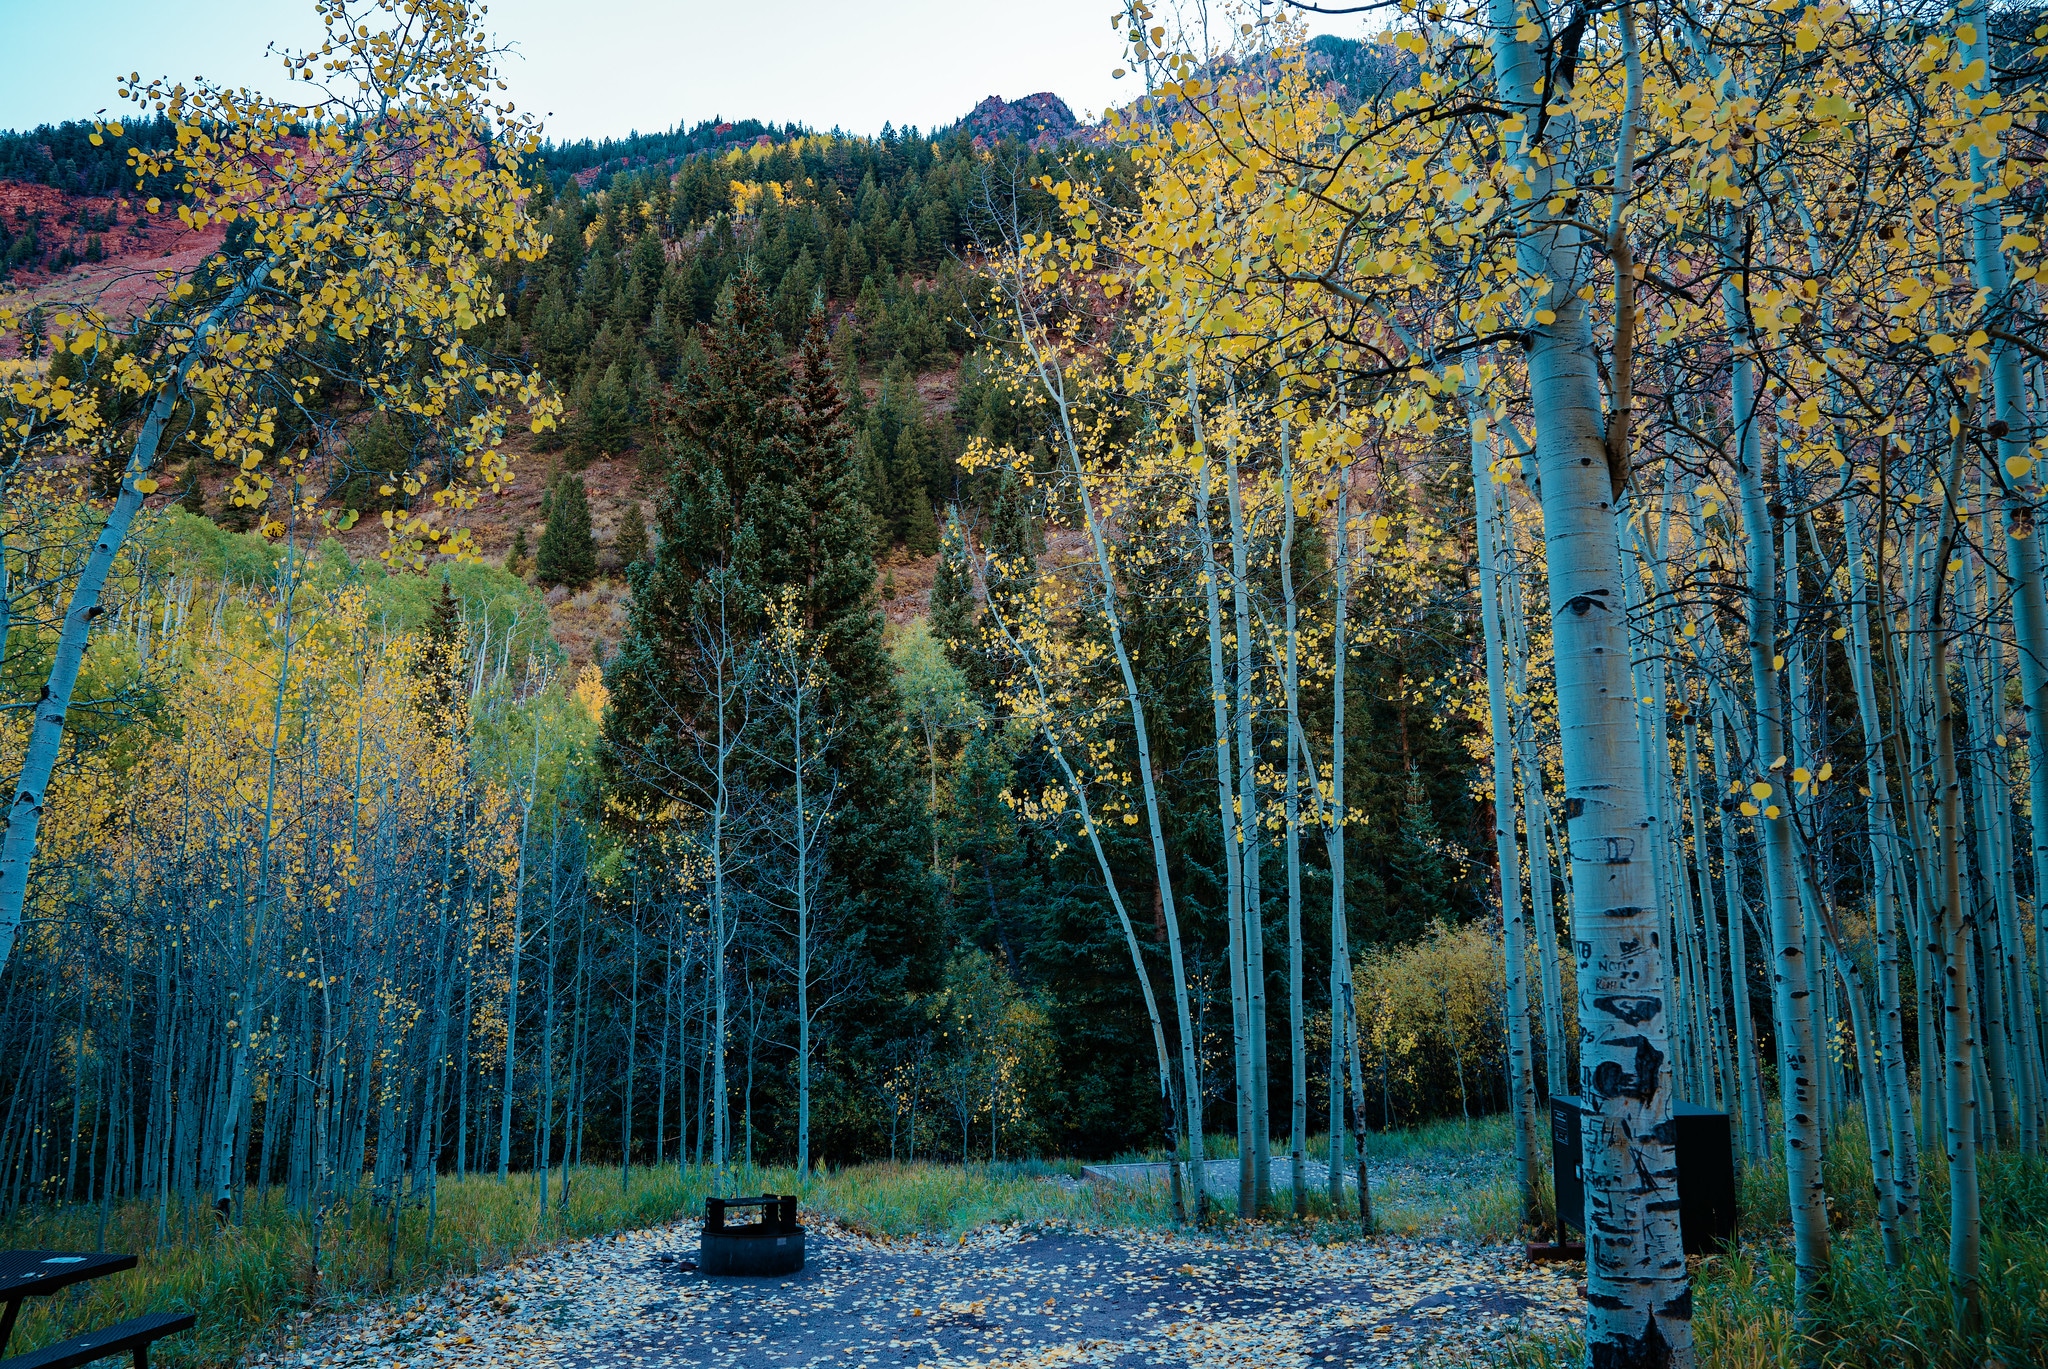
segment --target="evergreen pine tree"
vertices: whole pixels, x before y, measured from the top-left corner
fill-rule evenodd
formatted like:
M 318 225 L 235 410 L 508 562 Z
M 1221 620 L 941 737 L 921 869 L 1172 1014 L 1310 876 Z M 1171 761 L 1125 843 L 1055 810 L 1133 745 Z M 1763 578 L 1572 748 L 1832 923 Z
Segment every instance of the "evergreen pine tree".
M 460 710 L 466 709 L 467 701 L 461 681 L 466 642 L 461 619 L 461 605 L 452 592 L 450 581 L 444 576 L 425 628 L 418 670 L 427 683 L 419 704 L 437 729 L 451 734 L 460 723 Z
M 1036 582 L 1038 561 L 1044 553 L 1043 534 L 1029 507 L 1029 495 L 1015 473 L 1007 468 L 1002 471 L 991 510 L 987 545 L 990 583 L 994 591 L 1010 596 L 1023 595 Z
M 1422 936 L 1433 921 L 1452 922 L 1455 917 L 1453 902 L 1455 876 L 1441 833 L 1418 772 L 1412 766 L 1408 773 L 1397 842 L 1389 866 L 1395 887 L 1390 891 L 1394 920 L 1399 925 L 1403 941 Z
M 708 704 L 684 695 L 702 639 L 698 621 L 719 611 L 741 642 L 760 635 L 766 598 L 794 587 L 826 675 L 819 703 L 821 734 L 835 737 L 827 760 L 839 787 L 821 898 L 860 933 L 858 974 L 874 987 L 873 1003 L 931 984 L 937 965 L 936 929 L 926 860 L 930 839 L 914 759 L 907 754 L 893 666 L 884 646 L 865 479 L 849 428 L 822 313 L 813 312 L 792 363 L 775 356 L 773 314 L 750 265 L 733 277 L 664 417 L 661 451 L 668 469 L 655 517 L 661 537 L 632 576 L 634 591 L 624 640 L 608 671 L 607 765 L 616 783 L 630 790 L 655 765 L 683 774 L 698 762 L 681 722 Z M 900 1028 L 880 1009 L 868 1021 L 841 1021 L 850 1051 Z M 719 607 L 700 598 L 721 582 L 727 591 Z
M 851 438 L 823 312 L 814 310 L 794 363 L 792 426 L 797 460 L 780 476 L 765 545 L 789 555 L 788 563 L 769 565 L 782 583 L 805 584 L 807 621 L 823 634 L 822 659 L 830 674 L 823 700 L 846 724 L 834 756 L 843 795 L 835 830 L 831 880 L 865 938 L 864 951 L 878 986 L 893 993 L 923 985 L 936 973 L 939 949 L 933 925 L 927 815 L 917 796 L 914 758 L 906 752 L 894 668 L 883 642 L 884 621 L 876 597 L 869 513 L 861 501 L 865 480 Z
M 931 504 L 923 483 L 916 483 L 911 488 L 905 509 L 903 539 L 906 550 L 913 555 L 930 555 L 939 548 L 939 532 Z
M 185 460 L 179 491 L 178 505 L 187 512 L 196 516 L 204 516 L 206 511 L 204 491 L 201 479 L 201 460 L 196 455 Z
M 529 547 L 526 527 L 522 524 L 517 529 L 507 557 L 505 569 L 514 576 L 524 575 L 525 563 L 529 553 Z
M 626 568 L 646 559 L 648 544 L 645 520 L 638 499 L 629 501 L 613 541 L 613 549 L 621 567 Z
M 559 476 L 549 492 L 547 521 L 536 554 L 536 570 L 541 583 L 579 588 L 591 582 L 596 572 L 596 550 L 586 492 L 579 476 L 565 472 Z
M 595 363 L 585 369 L 571 396 L 578 410 L 574 420 L 571 449 L 581 464 L 620 453 L 628 446 L 632 412 L 632 401 L 630 389 L 618 363 L 614 360 L 599 370 Z

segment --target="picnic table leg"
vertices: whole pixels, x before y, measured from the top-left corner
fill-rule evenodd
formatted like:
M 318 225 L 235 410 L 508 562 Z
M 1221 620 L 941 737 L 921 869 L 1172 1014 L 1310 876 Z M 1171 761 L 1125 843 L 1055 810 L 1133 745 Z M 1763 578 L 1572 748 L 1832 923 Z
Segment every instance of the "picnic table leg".
M 0 1313 L 0 1354 L 4 1354 L 16 1322 L 22 1297 L 17 1296 L 7 1300 L 4 1313 Z

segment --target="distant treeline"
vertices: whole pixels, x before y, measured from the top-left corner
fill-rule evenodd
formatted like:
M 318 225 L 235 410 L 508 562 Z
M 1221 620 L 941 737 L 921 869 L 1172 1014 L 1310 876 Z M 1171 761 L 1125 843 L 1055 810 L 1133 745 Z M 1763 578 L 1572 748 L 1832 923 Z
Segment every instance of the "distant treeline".
M 0 180 L 12 180 L 51 186 L 70 195 L 104 196 L 135 192 L 135 179 L 127 164 L 130 149 L 154 150 L 170 145 L 174 137 L 170 120 L 160 115 L 151 119 L 123 123 L 121 135 L 103 134 L 99 145 L 93 145 L 94 124 L 92 120 L 68 121 L 21 132 L 0 131 Z M 154 185 L 151 193 L 162 193 Z

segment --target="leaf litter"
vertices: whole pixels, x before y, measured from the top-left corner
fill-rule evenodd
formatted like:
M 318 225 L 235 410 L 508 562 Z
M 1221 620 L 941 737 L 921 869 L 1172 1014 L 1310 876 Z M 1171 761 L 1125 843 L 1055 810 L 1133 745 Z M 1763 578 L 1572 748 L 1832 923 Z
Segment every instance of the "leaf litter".
M 1565 1334 L 1581 1326 L 1580 1266 L 1531 1266 L 1518 1249 L 1428 1238 L 1326 1243 L 1268 1232 L 1219 1235 L 1094 1229 L 1066 1224 L 992 1225 L 960 1238 L 881 1240 L 815 1218 L 807 1226 L 807 1268 L 789 1279 L 708 1279 L 694 1270 L 699 1224 L 694 1220 L 572 1243 L 398 1303 L 307 1324 L 292 1344 L 251 1360 L 248 1369 L 666 1369 L 801 1369 L 829 1365 L 944 1369 L 1166 1366 L 1170 1369 L 1308 1369 L 1312 1366 L 1449 1366 L 1484 1360 L 1514 1338 Z

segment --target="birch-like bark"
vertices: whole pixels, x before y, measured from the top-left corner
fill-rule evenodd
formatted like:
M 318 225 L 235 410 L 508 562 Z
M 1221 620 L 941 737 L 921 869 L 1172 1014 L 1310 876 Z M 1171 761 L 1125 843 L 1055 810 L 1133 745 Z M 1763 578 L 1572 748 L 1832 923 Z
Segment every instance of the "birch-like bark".
M 1625 422 L 1618 470 L 1612 471 L 1589 317 L 1578 294 L 1590 243 L 1569 223 L 1533 217 L 1522 230 L 1516 251 L 1522 278 L 1553 282 L 1545 297 L 1531 302 L 1527 364 L 1533 408 L 1539 419 L 1537 454 L 1545 532 L 1574 901 L 1573 929 L 1578 976 L 1589 1303 L 1585 1353 L 1590 1366 L 1692 1364 L 1691 1294 L 1677 1217 L 1666 986 L 1646 822 L 1620 568 L 1619 525 L 1613 503 L 1626 462 Z M 1577 125 L 1568 111 L 1569 86 L 1551 55 L 1515 37 L 1521 17 L 1511 0 L 1489 0 L 1489 23 L 1496 94 L 1524 126 L 1513 156 L 1531 182 L 1531 206 L 1545 204 L 1560 185 L 1560 166 L 1548 147 L 1568 141 Z M 1632 5 L 1620 8 L 1629 80 L 1616 184 L 1633 185 L 1634 122 L 1642 91 Z
M 67 714 L 83 663 L 93 623 L 101 614 L 100 597 L 146 495 L 135 486 L 154 467 L 163 433 L 192 369 L 209 355 L 213 334 L 260 289 L 276 260 L 262 262 L 197 325 L 171 378 L 160 389 L 141 426 L 108 515 L 85 560 L 64 615 L 45 684 L 36 705 L 14 793 L 0 830 L 0 969 L 9 958 L 21 919 L 47 791 L 61 751 Z
M 1503 929 L 1508 1081 L 1513 1148 L 1524 1224 L 1533 1228 L 1538 1220 L 1533 1157 L 1536 1145 L 1535 1094 L 1528 1015 L 1526 934 L 1516 820 L 1513 750 L 1505 687 L 1505 669 L 1495 537 L 1496 501 L 1489 446 L 1475 426 L 1470 448 L 1475 497 L 1479 595 L 1485 650 L 1494 791 L 1493 807 L 1497 882 Z
M 1178 1153 L 1178 1129 L 1172 1091 L 1172 1063 L 1158 1004 L 1137 936 L 1099 833 L 1086 790 L 1071 765 L 1052 725 L 1052 702 L 1037 660 L 1010 630 L 994 595 L 987 597 L 990 616 L 1010 649 L 1023 661 L 1031 677 L 1038 706 L 1039 731 L 1076 802 L 1077 809 L 1130 954 L 1154 1040 L 1158 1068 L 1162 1116 L 1169 1145 Z M 1191 1222 L 1199 1219 L 1198 1203 L 1186 1185 L 1176 1183 L 1182 1194 L 1182 1217 Z M 911 1150 L 914 1159 L 915 1115 L 913 1102 Z M 1203 1177 L 1198 1169 L 1194 1184 L 1199 1185 Z
M 2048 586 L 2035 506 L 2041 495 L 2040 473 L 2005 480 L 2005 556 L 2012 587 L 2012 626 L 2016 643 L 2028 739 L 2030 836 L 2036 933 L 2033 997 L 2036 1006 L 2048 1007 L 2048 880 Z M 1994 413 L 1989 430 L 1997 440 L 1998 472 L 2010 473 L 2007 462 L 2028 460 L 2036 436 L 2017 347 L 2003 337 L 1994 337 L 1989 351 Z M 1974 282 L 1995 312 L 2020 307 L 2003 246 L 2003 198 L 1987 192 L 1976 196 L 1971 207 Z M 1958 16 L 1958 23 L 1971 25 L 1973 42 L 1965 45 L 1969 61 L 1986 63 L 1971 95 L 1983 100 L 1991 87 L 1990 11 L 1986 0 L 1972 0 Z M 2002 180 L 2002 168 L 1974 142 L 1968 151 L 1971 180 L 1982 188 Z M 2040 1054 L 2041 1022 L 2034 1018 L 2036 1044 L 2030 1066 L 2042 1094 L 2048 1095 L 2048 1064 Z M 2048 1106 L 2048 1097 L 2039 1097 L 2035 1107 Z
M 1980 1199 L 1977 1169 L 1977 1043 L 1973 1007 L 1974 917 L 1965 909 L 1961 884 L 1961 814 L 1952 695 L 1948 686 L 1948 624 L 1944 601 L 1947 568 L 1956 536 L 1958 487 L 1969 423 L 1958 422 L 1950 467 L 1943 491 L 1942 532 L 1934 561 L 1930 619 L 1935 740 L 1936 807 L 1940 853 L 1945 989 L 1947 1140 L 1950 1188 L 1950 1280 L 1956 1331 L 1966 1342 L 1977 1335 L 1982 1322 L 1980 1228 Z
M 1226 498 L 1232 547 L 1232 590 L 1237 666 L 1235 701 L 1237 816 L 1235 831 L 1240 850 L 1239 869 L 1243 884 L 1242 898 L 1244 970 L 1248 1031 L 1245 1047 L 1249 1063 L 1249 1118 L 1253 1180 L 1253 1214 L 1270 1207 L 1269 1059 L 1266 1044 L 1266 995 L 1260 873 L 1263 839 L 1253 727 L 1257 688 L 1251 630 L 1248 532 L 1244 512 L 1235 427 L 1225 439 Z
M 1891 1129 L 1893 1195 L 1903 1234 L 1910 1239 L 1917 1223 L 1919 1206 L 1919 1155 L 1913 1128 L 1904 1036 L 1895 891 L 1897 843 L 1877 700 L 1869 624 L 1869 588 L 1858 509 L 1849 504 L 1843 511 L 1848 577 L 1849 661 L 1857 696 L 1865 759 L 1866 818 L 1872 862 L 1872 899 L 1876 960 L 1876 1023 L 1886 1124 Z
M 1302 933 L 1299 810 L 1300 775 L 1297 748 L 1288 744 L 1283 809 L 1287 879 L 1288 984 L 1290 1059 L 1290 1143 L 1292 1212 L 1298 1218 L 1306 1216 L 1306 1140 L 1308 1116 L 1304 989 L 1304 946 Z M 1289 425 L 1283 418 L 1280 440 L 1280 492 L 1283 519 L 1280 558 L 1285 637 L 1284 686 L 1287 729 L 1291 737 L 1300 731 L 1298 676 L 1298 609 L 1292 568 L 1296 513 Z
M 1037 377 L 1058 418 L 1058 431 L 1096 563 L 1101 609 L 1131 716 L 1157 889 L 1167 933 L 1180 1047 L 1185 1135 L 1191 1172 L 1192 1201 L 1198 1217 L 1207 1209 L 1200 1078 L 1191 1001 L 1143 698 L 1124 636 L 1106 535 L 1088 484 L 1064 380 L 1058 366 L 1045 354 L 1027 320 L 1021 290 L 1013 301 L 1018 313 L 1021 337 Z
M 1249 1007 L 1246 994 L 1242 874 L 1233 778 L 1231 730 L 1223 655 L 1219 576 L 1210 521 L 1213 463 L 1205 454 L 1201 460 L 1196 501 L 1192 511 L 1200 548 L 1208 633 L 1208 656 L 1221 841 L 1225 857 L 1227 948 L 1239 1155 L 1238 1214 L 1247 1218 L 1256 1212 L 1257 1190 L 1252 1124 Z M 1190 405 L 1200 403 L 1190 371 Z M 1196 441 L 1201 444 L 1201 429 L 1197 419 Z
M 1803 1332 L 1814 1324 L 1830 1257 L 1822 1157 L 1817 1049 L 1814 1037 L 1808 946 L 1789 826 L 1775 787 L 1784 780 L 1771 761 L 1786 754 L 1781 656 L 1776 653 L 1778 578 L 1776 547 L 1763 482 L 1760 420 L 1754 401 L 1753 336 L 1739 257 L 1731 252 L 1723 297 L 1732 347 L 1731 414 L 1737 445 L 1735 462 L 1748 564 L 1748 631 L 1754 711 L 1756 779 L 1751 782 L 1764 867 L 1772 946 L 1774 1019 L 1777 1032 L 1784 1145 L 1792 1218 L 1798 1319 Z
M 537 782 L 541 743 L 540 694 L 533 699 L 533 748 L 529 778 L 522 801 L 521 827 L 513 892 L 513 924 L 509 958 L 506 1011 L 506 1040 L 501 1091 L 497 1178 L 502 1183 L 508 1181 L 511 1146 L 511 1119 L 513 1106 L 521 964 L 523 955 L 525 888 L 528 842 Z
M 1331 875 L 1331 1018 L 1329 1195 L 1333 1211 L 1342 1211 L 1345 1139 L 1351 1136 L 1357 1171 L 1357 1191 L 1361 1229 L 1368 1232 L 1374 1227 L 1367 1170 L 1363 1107 L 1356 1110 L 1351 1128 L 1345 1126 L 1344 1071 L 1346 1054 L 1356 1055 L 1356 1011 L 1352 990 L 1346 894 L 1345 838 L 1348 814 L 1345 779 L 1346 745 L 1346 671 L 1348 651 L 1348 603 L 1351 571 L 1350 464 L 1347 460 L 1339 466 L 1336 511 L 1336 572 L 1332 658 L 1332 689 L 1331 820 L 1325 832 Z
M 1518 573 L 1504 576 L 1508 658 L 1517 707 L 1514 717 L 1522 808 L 1529 855 L 1530 885 L 1543 1005 L 1546 1092 L 1553 1097 L 1571 1093 L 1569 1043 L 1565 1024 L 1554 884 L 1552 880 L 1552 818 L 1547 796 L 1545 772 L 1537 743 L 1529 702 L 1526 627 Z M 1504 519 L 1503 554 L 1513 552 L 1512 521 Z

